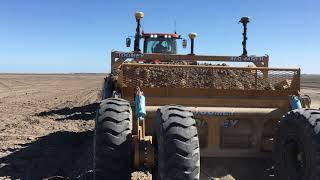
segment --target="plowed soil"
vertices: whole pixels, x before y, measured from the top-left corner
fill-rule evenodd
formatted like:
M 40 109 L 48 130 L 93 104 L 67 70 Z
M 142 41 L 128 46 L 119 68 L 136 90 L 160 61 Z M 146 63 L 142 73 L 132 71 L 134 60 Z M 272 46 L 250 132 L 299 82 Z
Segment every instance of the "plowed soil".
M 201 88 L 222 89 L 245 90 L 243 89 L 251 90 L 256 89 L 263 90 L 276 89 L 272 83 L 273 81 L 264 80 L 262 76 L 257 78 L 257 83 L 255 80 L 256 73 L 254 72 L 243 70 L 218 69 L 200 68 L 170 68 L 172 69 L 161 67 L 142 67 L 144 68 L 136 67 L 127 67 L 126 71 L 133 71 L 134 73 L 131 79 L 128 80 L 130 84 L 134 84 L 140 87 L 163 87 L 186 88 Z M 139 79 L 135 82 L 135 77 L 139 77 Z
M 0 179 L 90 179 L 92 167 L 92 132 L 94 125 L 95 110 L 97 105 L 100 90 L 102 86 L 104 74 L 72 74 L 44 75 L 2 74 L 0 77 Z M 268 180 L 273 180 L 270 160 L 246 159 L 221 159 L 213 158 L 211 159 L 201 159 L 201 179 L 212 179 L 216 178 L 227 179 L 251 180 L 255 179 Z M 310 95 L 313 101 L 313 107 L 320 108 L 320 76 L 313 76 L 309 75 L 302 78 L 302 88 L 303 92 Z M 132 179 L 151 179 L 151 175 L 143 172 L 133 172 Z

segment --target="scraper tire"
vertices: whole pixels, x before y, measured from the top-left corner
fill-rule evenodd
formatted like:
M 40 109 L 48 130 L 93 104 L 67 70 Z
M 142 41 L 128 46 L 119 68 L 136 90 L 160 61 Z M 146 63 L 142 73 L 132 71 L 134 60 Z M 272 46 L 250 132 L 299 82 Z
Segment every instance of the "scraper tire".
M 168 105 L 170 106 L 165 106 L 157 110 L 157 118 L 155 122 L 156 140 L 156 151 L 158 155 L 157 166 L 157 173 L 156 178 L 163 180 L 191 180 L 199 179 L 200 173 L 200 158 L 199 143 L 198 134 L 195 121 L 193 117 L 193 113 L 187 110 L 183 106 Z
M 131 179 L 132 165 L 132 113 L 130 105 L 128 101 L 122 99 L 114 98 L 110 98 L 102 101 L 98 107 L 97 114 L 95 122 L 94 149 L 94 179 L 98 180 L 107 179 L 113 180 L 124 179 Z
M 275 174 L 278 179 L 285 180 L 320 180 L 320 110 L 310 109 L 299 109 L 287 113 L 280 121 L 275 133 L 274 152 L 275 170 Z

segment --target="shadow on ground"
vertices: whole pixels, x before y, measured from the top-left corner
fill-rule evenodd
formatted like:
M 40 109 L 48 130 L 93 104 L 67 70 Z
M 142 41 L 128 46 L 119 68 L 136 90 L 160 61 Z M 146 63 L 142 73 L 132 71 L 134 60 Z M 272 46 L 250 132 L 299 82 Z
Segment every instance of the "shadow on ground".
M 84 178 L 87 171 L 92 169 L 92 138 L 93 132 L 91 131 L 77 133 L 73 132 L 56 132 L 40 138 L 33 142 L 28 144 L 23 144 L 23 148 L 8 155 L 0 159 L 0 177 L 10 177 L 10 179 L 33 180 L 50 178 L 48 179 L 90 179 L 90 175 L 86 174 L 88 178 Z
M 55 119 L 58 120 L 91 120 L 95 118 L 96 110 L 99 104 L 100 103 L 93 103 L 91 104 L 90 104 L 78 107 L 74 107 L 70 108 L 71 107 L 65 107 L 60 109 L 56 109 L 42 112 L 36 114 L 36 116 L 42 116 L 40 117 L 47 116 L 62 115 L 66 117 L 60 118 Z
M 56 132 L 40 138 L 33 142 L 26 144 L 22 144 L 23 148 L 12 153 L 0 159 L 0 177 L 6 177 L 12 179 L 30 180 L 47 179 L 53 180 L 64 179 L 77 179 L 88 180 L 92 179 L 92 173 L 87 172 L 92 169 L 92 140 L 93 132 L 91 131 L 76 133 L 63 131 L 61 132 Z M 270 169 L 271 165 L 271 160 L 234 158 L 201 158 L 201 180 L 213 179 L 213 177 L 224 177 L 230 175 L 237 180 L 275 180 Z M 226 180 L 233 180 L 232 178 L 228 179 Z
M 274 174 L 272 168 L 272 159 L 266 159 L 244 158 L 201 158 L 201 179 L 207 179 L 220 178 L 228 180 L 234 180 L 232 179 L 241 180 L 275 180 Z

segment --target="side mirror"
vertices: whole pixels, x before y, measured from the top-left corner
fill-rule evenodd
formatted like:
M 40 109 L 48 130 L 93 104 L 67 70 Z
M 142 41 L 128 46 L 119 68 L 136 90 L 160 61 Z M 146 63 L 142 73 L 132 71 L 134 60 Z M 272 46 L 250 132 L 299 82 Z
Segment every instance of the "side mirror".
M 188 40 L 184 39 L 182 41 L 182 47 L 185 48 L 187 47 L 187 41 Z
M 129 47 L 131 46 L 131 39 L 130 38 L 126 38 L 126 46 Z

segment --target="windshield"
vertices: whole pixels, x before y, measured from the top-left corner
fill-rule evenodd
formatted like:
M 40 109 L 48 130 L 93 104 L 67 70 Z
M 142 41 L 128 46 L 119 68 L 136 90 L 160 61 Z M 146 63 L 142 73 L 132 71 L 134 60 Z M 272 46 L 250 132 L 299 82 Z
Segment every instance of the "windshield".
M 146 38 L 144 42 L 144 53 L 163 53 L 172 54 L 176 54 L 176 39 L 170 38 Z

